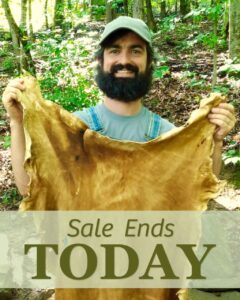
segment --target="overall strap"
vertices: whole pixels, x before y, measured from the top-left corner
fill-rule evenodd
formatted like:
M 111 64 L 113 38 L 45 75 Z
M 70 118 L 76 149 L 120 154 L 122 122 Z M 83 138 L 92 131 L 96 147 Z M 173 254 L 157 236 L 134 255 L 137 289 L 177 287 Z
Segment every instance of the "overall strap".
M 96 107 L 91 107 L 87 109 L 86 109 L 90 122 L 90 129 L 91 129 L 95 131 L 99 131 L 103 130 L 103 126 L 101 118 L 98 112 L 97 111 Z
M 161 117 L 158 115 L 152 112 L 150 112 L 150 119 L 148 129 L 146 135 L 147 139 L 149 140 L 157 138 L 160 134 L 161 124 Z

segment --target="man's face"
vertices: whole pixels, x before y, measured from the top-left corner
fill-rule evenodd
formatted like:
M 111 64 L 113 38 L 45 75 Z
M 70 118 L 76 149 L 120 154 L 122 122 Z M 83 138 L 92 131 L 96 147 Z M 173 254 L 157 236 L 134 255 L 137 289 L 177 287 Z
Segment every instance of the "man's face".
M 125 102 L 135 101 L 143 97 L 148 91 L 151 85 L 152 73 L 152 69 L 147 64 L 147 54 L 146 43 L 136 34 L 132 32 L 128 32 L 127 34 L 117 39 L 110 45 L 104 49 L 103 58 L 103 62 L 98 64 L 97 70 L 96 81 L 99 87 L 109 98 Z
M 132 32 L 129 33 L 122 37 L 118 39 L 110 46 L 104 50 L 103 61 L 103 70 L 110 73 L 112 72 L 115 77 L 122 78 L 134 78 L 136 74 L 132 71 L 125 68 L 118 70 L 114 71 L 114 66 L 123 65 L 121 66 L 131 65 L 137 68 L 138 72 L 143 73 L 146 71 L 147 63 L 147 55 L 146 44 L 139 36 Z M 113 67 L 113 72 L 111 71 Z

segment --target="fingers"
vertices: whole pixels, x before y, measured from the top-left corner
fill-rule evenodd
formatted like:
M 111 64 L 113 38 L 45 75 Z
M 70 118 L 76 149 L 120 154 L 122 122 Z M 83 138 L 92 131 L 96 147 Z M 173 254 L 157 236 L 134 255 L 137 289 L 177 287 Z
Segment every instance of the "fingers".
M 231 116 L 230 117 L 234 114 L 234 107 L 230 104 L 226 103 L 222 103 L 216 107 L 212 108 L 210 113 L 215 114 L 215 113 L 218 114 L 218 113 L 223 114 L 227 116 Z
M 223 112 L 216 113 L 212 114 L 209 114 L 208 117 L 210 122 L 216 124 L 216 125 L 221 126 L 225 124 L 233 127 L 235 123 L 235 116 L 233 114 L 229 113 L 226 113 L 225 111 Z
M 25 90 L 25 86 L 24 81 L 23 79 L 13 79 L 15 80 L 11 80 L 7 86 L 3 94 L 3 102 L 6 106 L 9 102 L 15 101 L 18 101 L 20 96 L 20 92 L 21 92 Z
M 212 108 L 211 111 L 208 116 L 210 122 L 215 125 L 217 126 L 216 131 L 214 136 L 215 140 L 219 141 L 224 139 L 225 136 L 231 131 L 234 126 L 236 121 L 234 111 L 234 107 L 230 104 L 226 103 L 222 103 L 216 107 Z
M 226 132 L 226 134 L 233 128 L 235 123 L 231 121 L 227 120 L 229 121 L 223 120 L 220 118 L 219 119 L 215 118 L 216 119 L 210 119 L 210 122 L 213 124 L 218 126 L 221 131 Z
M 22 110 L 23 112 L 22 106 L 19 101 L 21 96 L 21 94 L 25 89 L 26 88 L 23 79 L 14 79 L 9 82 L 2 96 L 3 104 L 11 121 L 16 121 L 14 122 L 22 123 L 23 117 L 23 115 Z
M 7 89 L 10 88 L 15 88 L 21 90 L 19 91 L 23 91 L 25 90 L 25 86 L 24 81 L 23 79 L 18 78 L 16 79 L 15 79 L 9 82 L 9 83 L 7 87 Z

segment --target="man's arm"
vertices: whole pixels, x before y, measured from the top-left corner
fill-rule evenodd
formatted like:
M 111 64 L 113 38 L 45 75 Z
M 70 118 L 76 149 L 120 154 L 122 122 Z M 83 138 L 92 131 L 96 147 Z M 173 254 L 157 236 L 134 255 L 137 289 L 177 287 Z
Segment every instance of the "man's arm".
M 212 165 L 213 171 L 213 173 L 218 177 L 221 171 L 222 163 L 222 152 L 223 142 L 216 142 L 214 146 L 214 149 L 212 157 L 213 163 L 213 167 Z
M 213 162 L 213 171 L 216 176 L 220 174 L 222 162 L 222 152 L 223 140 L 226 135 L 231 131 L 234 126 L 236 121 L 234 111 L 234 107 L 230 104 L 226 103 L 222 103 L 218 106 L 213 108 L 212 109 L 208 116 L 209 120 L 211 123 L 217 125 L 216 130 L 214 134 L 214 143 L 215 141 L 214 151 L 212 156 Z
M 3 103 L 5 107 L 10 118 L 11 138 L 11 156 L 13 171 L 17 187 L 19 191 L 22 195 L 26 195 L 28 190 L 29 177 L 23 167 L 24 162 L 25 150 L 25 141 L 23 125 L 23 118 L 22 107 L 18 100 L 21 92 L 25 89 L 23 80 L 17 79 L 10 82 L 5 90 L 3 94 Z

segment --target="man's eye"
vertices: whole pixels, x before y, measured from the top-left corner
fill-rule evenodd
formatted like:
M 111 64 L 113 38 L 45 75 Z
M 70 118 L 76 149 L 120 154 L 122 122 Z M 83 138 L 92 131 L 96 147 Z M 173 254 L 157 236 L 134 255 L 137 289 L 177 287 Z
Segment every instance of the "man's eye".
M 119 50 L 118 49 L 112 49 L 109 51 L 111 54 L 115 54 L 119 53 Z
M 141 50 L 137 49 L 133 49 L 132 52 L 134 54 L 141 54 Z

